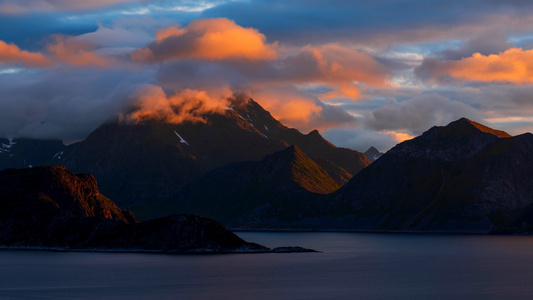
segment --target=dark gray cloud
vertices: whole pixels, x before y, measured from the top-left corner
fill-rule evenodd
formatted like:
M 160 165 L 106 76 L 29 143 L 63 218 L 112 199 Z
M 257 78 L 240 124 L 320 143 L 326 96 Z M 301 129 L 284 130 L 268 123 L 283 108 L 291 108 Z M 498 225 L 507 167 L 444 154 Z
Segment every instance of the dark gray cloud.
M 401 102 L 392 101 L 382 107 L 375 110 L 363 120 L 365 126 L 370 129 L 378 131 L 387 130 L 403 130 L 412 135 L 419 135 L 431 127 L 437 125 L 445 125 L 462 117 L 466 117 L 476 121 L 481 121 L 482 117 L 478 111 L 472 107 L 459 101 L 454 101 L 437 94 L 426 94 Z
M 459 60 L 463 58 L 471 56 L 475 53 L 480 53 L 484 55 L 497 54 L 511 48 L 512 46 L 507 40 L 507 35 L 500 31 L 490 31 L 466 41 L 462 47 L 458 48 L 449 48 L 435 53 L 435 58 L 443 60 Z
M 0 136 L 9 136 L 39 138 L 54 138 L 72 140 L 83 139 L 93 130 L 107 119 L 115 116 L 131 103 L 129 97 L 138 86 L 150 80 L 150 76 L 147 71 L 142 73 L 120 70 L 116 71 L 88 70 L 83 70 L 67 68 L 50 71 L 31 72 L 27 74 L 18 74 L 0 75 L 0 89 L 2 93 L 0 100 L 0 120 Z
M 362 110 L 363 115 L 359 120 L 360 126 L 356 128 L 338 128 L 328 129 L 323 135 L 336 145 L 350 148 L 364 152 L 372 145 L 381 151 L 387 151 L 398 143 L 411 136 L 417 136 L 434 126 L 443 126 L 462 117 L 466 117 L 479 122 L 483 120 L 481 113 L 472 107 L 459 101 L 454 101 L 437 94 L 425 94 L 400 102 L 390 97 L 388 103 L 379 108 L 370 111 Z

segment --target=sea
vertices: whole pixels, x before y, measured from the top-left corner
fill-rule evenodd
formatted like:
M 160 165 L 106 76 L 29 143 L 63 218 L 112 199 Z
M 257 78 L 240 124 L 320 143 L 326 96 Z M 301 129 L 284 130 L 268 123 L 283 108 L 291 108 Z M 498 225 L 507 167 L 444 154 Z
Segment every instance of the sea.
M 0 250 L 0 299 L 259 299 L 498 299 L 533 299 L 533 236 L 490 236 L 434 234 L 392 234 L 305 232 L 237 232 L 243 238 L 269 247 L 286 246 L 300 246 L 321 251 L 316 253 L 188 255 L 125 253 L 63 252 L 27 250 Z

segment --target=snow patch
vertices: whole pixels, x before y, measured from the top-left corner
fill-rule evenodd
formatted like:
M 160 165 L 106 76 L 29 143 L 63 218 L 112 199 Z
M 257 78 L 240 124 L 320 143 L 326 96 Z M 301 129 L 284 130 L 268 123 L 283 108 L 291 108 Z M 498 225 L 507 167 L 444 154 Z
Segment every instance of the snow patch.
M 3 148 L 8 151 L 10 150 L 8 149 L 11 149 L 13 145 L 17 144 L 17 142 L 14 142 L 12 138 L 7 140 L 9 141 L 9 144 L 2 143 L 2 148 Z
M 14 143 L 13 138 L 8 138 L 9 143 L 8 144 L 2 143 L 0 149 L 0 153 L 3 153 L 10 152 L 13 145 L 17 144 L 17 142 L 15 142 Z
M 175 131 L 174 132 L 179 139 L 180 139 L 180 143 L 185 143 L 183 144 L 189 145 L 189 143 L 185 140 Z
M 247 120 L 238 113 L 234 111 L 239 117 L 246 121 Z
M 229 107 L 225 106 L 226 109 L 229 110 L 233 111 L 234 112 L 241 118 L 246 121 L 247 120 L 238 113 L 231 107 Z
M 53 156 L 53 158 L 54 160 L 57 156 L 57 159 L 61 159 L 61 157 L 64 153 L 64 151 L 61 151 L 57 153 Z

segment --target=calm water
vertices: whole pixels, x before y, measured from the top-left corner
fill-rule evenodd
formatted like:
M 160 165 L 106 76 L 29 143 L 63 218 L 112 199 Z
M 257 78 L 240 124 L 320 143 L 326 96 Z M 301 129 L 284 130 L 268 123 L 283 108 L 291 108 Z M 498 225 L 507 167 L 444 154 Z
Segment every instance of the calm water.
M 243 238 L 269 246 L 298 245 L 324 251 L 320 253 L 214 255 L 111 254 L 107 253 L 71 253 L 36 251 L 0 251 L 0 299 L 7 299 L 384 299 L 533 299 L 533 237 L 426 235 L 335 233 L 239 233 Z

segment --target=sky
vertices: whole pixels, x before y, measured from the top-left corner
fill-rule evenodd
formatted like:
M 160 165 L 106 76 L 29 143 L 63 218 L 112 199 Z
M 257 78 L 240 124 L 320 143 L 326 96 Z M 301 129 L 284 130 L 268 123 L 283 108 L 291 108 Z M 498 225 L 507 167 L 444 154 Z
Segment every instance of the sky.
M 67 142 L 82 140 L 102 123 L 118 116 L 134 122 L 144 118 L 163 116 L 169 122 L 199 121 L 193 112 L 216 112 L 226 105 L 226 99 L 236 94 L 250 96 L 283 123 L 306 133 L 316 128 L 335 145 L 364 151 L 372 145 L 384 152 L 399 142 L 421 134 L 433 126 L 442 126 L 463 116 L 515 135 L 533 130 L 533 2 L 525 0 L 459 0 L 438 1 L 416 0 L 335 1 L 315 0 L 224 0 L 202 1 L 176 0 L 0 0 L 0 136 L 62 139 Z M 176 114 L 173 107 L 181 107 L 185 113 Z

